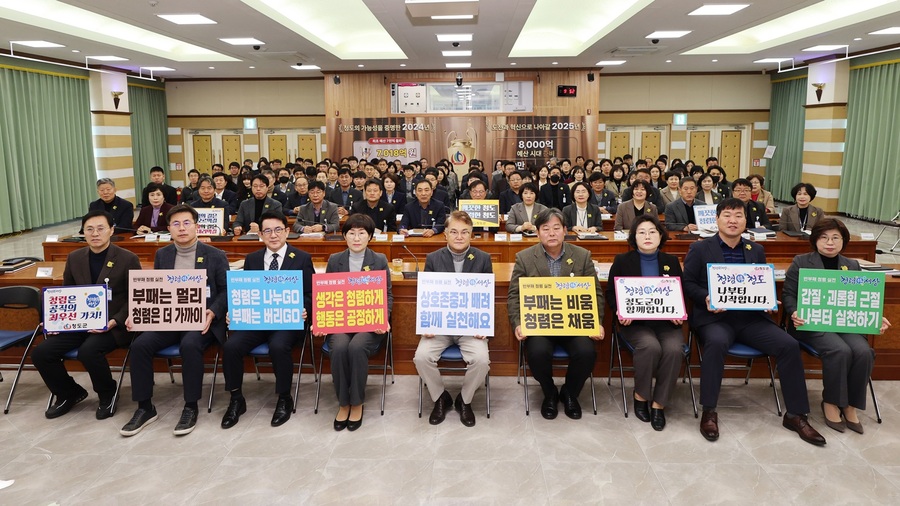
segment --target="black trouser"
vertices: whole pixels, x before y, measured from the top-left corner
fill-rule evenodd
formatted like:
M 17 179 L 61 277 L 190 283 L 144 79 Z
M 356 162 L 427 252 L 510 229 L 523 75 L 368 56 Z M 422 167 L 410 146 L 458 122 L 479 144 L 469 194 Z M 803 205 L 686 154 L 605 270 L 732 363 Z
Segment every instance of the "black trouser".
M 555 337 L 535 336 L 527 338 L 525 349 L 529 367 L 534 377 L 540 384 L 545 397 L 556 393 L 556 388 L 553 382 L 552 371 L 552 358 L 554 347 L 558 345 L 565 349 L 569 356 L 569 362 L 564 385 L 568 393 L 575 397 L 579 395 L 594 366 L 596 358 L 596 351 L 593 340 L 585 336 L 565 337 Z
M 230 391 L 241 388 L 243 380 L 244 366 L 244 357 L 257 346 L 264 343 L 268 343 L 270 357 L 276 380 L 275 389 L 277 395 L 286 394 L 290 392 L 292 381 L 293 369 L 292 348 L 304 331 L 298 330 L 270 330 L 268 331 L 231 331 L 227 340 L 224 345 L 223 358 L 223 371 L 225 378 L 225 390 Z
M 75 398 L 79 393 L 81 388 L 68 373 L 62 357 L 74 348 L 78 348 L 78 359 L 89 374 L 93 385 L 93 389 L 98 395 L 102 404 L 111 401 L 116 389 L 116 382 L 112 377 L 106 355 L 118 347 L 112 332 L 97 333 L 77 332 L 49 336 L 34 348 L 32 355 L 32 361 L 51 393 L 61 399 Z
M 132 399 L 138 402 L 152 399 L 153 392 L 153 361 L 155 353 L 169 346 L 179 344 L 182 363 L 182 375 L 184 387 L 184 402 L 197 402 L 201 396 L 202 383 L 204 371 L 204 352 L 214 339 L 213 333 L 202 334 L 198 331 L 176 332 L 153 332 L 141 333 L 134 341 L 131 347 L 130 372 L 132 387 Z

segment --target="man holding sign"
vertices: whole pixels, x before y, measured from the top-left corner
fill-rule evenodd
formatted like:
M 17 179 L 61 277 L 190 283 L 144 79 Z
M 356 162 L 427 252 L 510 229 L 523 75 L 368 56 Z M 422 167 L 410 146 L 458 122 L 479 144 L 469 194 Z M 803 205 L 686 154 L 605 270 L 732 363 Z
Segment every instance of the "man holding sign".
M 45 383 L 56 398 L 56 402 L 46 410 L 45 416 L 50 419 L 59 417 L 69 412 L 73 406 L 87 397 L 88 393 L 67 373 L 62 355 L 78 347 L 78 359 L 89 373 L 94 389 L 100 400 L 96 413 L 96 419 L 105 419 L 113 415 L 112 400 L 116 390 L 116 382 L 112 377 L 105 354 L 119 347 L 127 347 L 130 340 L 125 328 L 125 323 L 128 313 L 128 271 L 142 269 L 137 255 L 110 243 L 114 231 L 114 218 L 104 210 L 93 210 L 82 218 L 82 228 L 89 247 L 74 251 L 68 255 L 65 267 L 63 284 L 67 286 L 102 284 L 107 285 L 109 301 L 107 330 L 63 333 L 49 337 L 33 349 L 32 361 Z
M 719 435 L 716 407 L 720 391 L 727 351 L 734 342 L 744 343 L 768 355 L 775 357 L 787 411 L 783 420 L 783 427 L 798 433 L 805 442 L 822 446 L 827 442 L 808 422 L 809 403 L 799 346 L 794 339 L 774 323 L 768 313 L 763 311 L 739 311 L 711 308 L 707 264 L 766 264 L 763 246 L 741 238 L 741 234 L 746 228 L 746 206 L 741 200 L 728 197 L 717 206 L 718 235 L 692 244 L 684 260 L 683 290 L 686 296 L 693 300 L 692 326 L 703 344 L 703 358 L 701 366 L 701 403 L 704 409 L 699 430 L 708 441 L 716 441 Z
M 230 428 L 237 424 L 241 415 L 246 412 L 246 402 L 242 394 L 242 384 L 244 372 L 244 357 L 258 345 L 267 342 L 276 380 L 275 389 L 279 399 L 270 425 L 278 427 L 290 418 L 294 403 L 290 392 L 292 381 L 293 367 L 292 350 L 295 344 L 303 334 L 303 330 L 291 329 L 275 330 L 266 325 L 266 329 L 237 331 L 230 331 L 223 352 L 223 373 L 225 377 L 225 389 L 231 393 L 231 399 L 221 423 L 222 428 Z M 265 212 L 261 217 L 261 234 L 267 248 L 248 254 L 244 264 L 244 271 L 303 271 L 303 320 L 311 313 L 313 264 L 310 255 L 286 243 L 289 230 L 287 218 L 279 212 Z M 234 326 L 234 319 L 229 322 Z
M 510 281 L 507 304 L 510 321 L 518 341 L 527 341 L 525 352 L 534 378 L 540 383 L 544 396 L 541 411 L 542 416 L 547 419 L 555 419 L 558 413 L 558 402 L 562 400 L 566 415 L 573 419 L 580 419 L 582 413 L 577 398 L 594 367 L 596 356 L 594 341 L 603 339 L 603 295 L 600 285 L 596 281 L 596 272 L 588 250 L 565 242 L 566 229 L 562 212 L 553 207 L 539 213 L 533 220 L 540 243 L 517 253 L 514 269 Z M 575 276 L 593 278 L 595 296 L 591 302 L 595 319 L 589 335 L 549 336 L 539 329 L 527 330 L 520 319 L 523 315 L 520 299 L 520 283 L 535 277 L 559 277 L 561 281 Z M 552 355 L 555 346 L 563 346 L 570 358 L 565 383 L 559 391 L 554 384 L 552 374 Z M 578 330 L 584 332 L 585 326 Z M 571 325 L 568 330 L 575 330 Z
M 153 385 L 153 355 L 163 349 L 176 344 L 180 345 L 185 406 L 174 431 L 174 435 L 185 435 L 191 432 L 196 424 L 204 370 L 203 354 L 214 338 L 221 343 L 226 339 L 227 286 L 226 275 L 229 265 L 224 251 L 197 241 L 197 210 L 183 204 L 172 208 L 167 217 L 173 243 L 157 251 L 154 262 L 154 269 L 194 269 L 206 271 L 206 278 L 204 326 L 201 330 L 154 330 L 141 333 L 134 341 L 131 347 L 131 369 L 132 397 L 139 405 L 131 420 L 119 431 L 124 437 L 132 436 L 157 419 L 157 412 L 152 403 Z M 132 314 L 125 323 L 128 328 L 132 329 Z M 164 324 L 170 328 L 176 325 Z
M 450 393 L 445 389 L 437 364 L 441 354 L 447 347 L 454 344 L 458 346 L 467 365 L 461 392 L 456 398 L 455 405 L 463 425 L 470 427 L 475 425 L 475 417 L 470 404 L 478 386 L 484 383 L 490 364 L 486 335 L 451 336 L 427 334 L 422 335 L 413 360 L 419 373 L 426 385 L 435 405 L 429 419 L 429 424 L 438 425 L 444 420 L 447 412 L 454 403 Z M 474 225 L 468 214 L 462 211 L 453 211 L 448 218 L 444 232 L 447 240 L 447 247 L 427 254 L 424 272 L 475 273 L 492 274 L 492 267 L 490 255 L 470 245 Z

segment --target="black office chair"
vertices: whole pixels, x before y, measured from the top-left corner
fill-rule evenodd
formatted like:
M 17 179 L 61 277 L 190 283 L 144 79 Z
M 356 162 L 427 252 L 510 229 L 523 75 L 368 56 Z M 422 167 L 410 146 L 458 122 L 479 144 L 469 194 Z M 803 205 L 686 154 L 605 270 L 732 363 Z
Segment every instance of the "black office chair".
M 462 353 L 458 345 L 452 344 L 443 350 L 439 358 L 439 362 L 463 362 L 463 366 L 438 366 L 440 372 L 465 372 L 467 369 Z M 490 375 L 489 371 L 485 377 L 486 413 L 486 417 L 490 419 Z M 423 410 L 423 386 L 425 385 L 420 375 L 419 379 L 418 400 L 418 415 L 421 419 Z
M 519 341 L 519 367 L 517 373 L 517 382 L 520 377 L 524 385 L 525 415 L 529 417 L 530 411 L 528 385 L 527 381 L 528 373 L 527 357 L 525 351 L 525 341 Z M 552 365 L 552 369 L 566 369 L 567 365 L 560 364 L 560 362 L 569 360 L 569 356 L 565 349 L 559 346 L 555 346 L 552 355 L 552 361 L 557 362 Z M 593 412 L 596 416 L 598 412 L 593 377 L 591 372 L 589 379 L 592 401 Z

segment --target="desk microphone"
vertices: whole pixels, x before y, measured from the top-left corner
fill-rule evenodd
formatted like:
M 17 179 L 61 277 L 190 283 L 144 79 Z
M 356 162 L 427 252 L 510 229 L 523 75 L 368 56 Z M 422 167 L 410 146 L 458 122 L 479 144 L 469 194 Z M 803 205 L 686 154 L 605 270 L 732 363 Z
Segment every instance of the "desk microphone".
M 417 257 L 405 244 L 401 244 L 402 248 L 411 255 L 414 259 L 416 266 L 415 272 L 402 272 L 404 279 L 416 279 L 419 271 L 419 263 Z

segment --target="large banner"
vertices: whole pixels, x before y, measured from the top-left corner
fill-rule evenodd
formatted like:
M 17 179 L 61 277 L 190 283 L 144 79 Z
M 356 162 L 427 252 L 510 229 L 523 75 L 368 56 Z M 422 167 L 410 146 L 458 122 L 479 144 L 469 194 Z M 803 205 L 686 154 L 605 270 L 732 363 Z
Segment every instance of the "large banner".
M 711 309 L 742 310 L 777 310 L 776 289 L 774 275 L 774 266 L 770 264 L 708 264 L 708 290 Z
M 417 282 L 416 334 L 494 336 L 494 274 L 465 273 L 419 272 Z
M 230 319 L 229 330 L 301 330 L 305 328 L 302 315 L 304 307 L 303 292 L 303 271 L 231 271 L 227 272 L 228 302 Z
M 654 320 L 687 320 L 685 305 L 679 277 L 616 277 L 614 281 L 617 307 L 617 315 L 619 319 Z
M 598 313 L 595 284 L 597 280 L 593 277 L 535 277 L 531 278 L 519 278 L 520 300 L 520 323 L 524 336 L 574 336 L 578 335 L 591 336 L 598 335 L 602 323 L 597 318 Z
M 799 269 L 797 310 L 798 316 L 807 322 L 797 330 L 865 334 L 879 334 L 882 322 L 885 279 L 885 272 L 847 271 L 841 270 Z
M 207 289 L 207 271 L 203 269 L 170 270 L 129 270 L 129 313 L 132 320 L 132 331 L 185 331 L 202 330 L 205 326 L 206 295 Z
M 108 293 L 106 285 L 84 285 L 82 286 L 48 287 L 43 289 L 43 318 L 45 331 L 57 333 L 70 332 L 79 332 L 91 330 L 107 330 L 108 320 Z
M 365 332 L 388 329 L 387 298 L 386 293 L 388 272 L 380 271 L 365 272 L 313 274 L 313 332 L 329 334 Z

